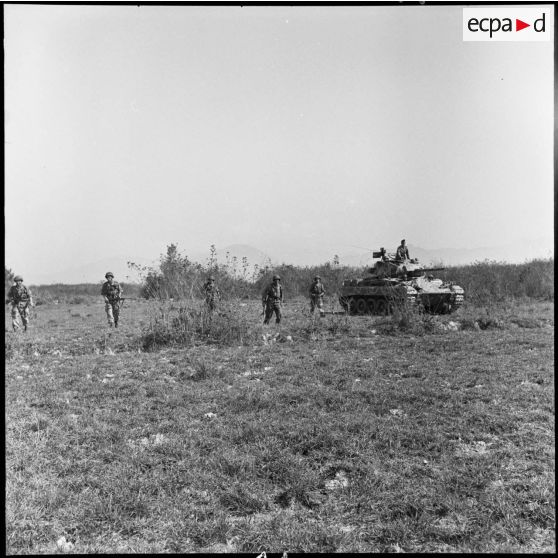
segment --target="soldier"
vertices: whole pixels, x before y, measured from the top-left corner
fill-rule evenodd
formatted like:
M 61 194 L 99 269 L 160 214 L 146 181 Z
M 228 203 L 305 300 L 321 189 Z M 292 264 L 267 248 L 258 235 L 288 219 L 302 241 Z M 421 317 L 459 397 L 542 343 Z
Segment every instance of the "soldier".
M 120 302 L 123 292 L 122 288 L 118 282 L 114 281 L 114 275 L 112 272 L 108 272 L 104 275 L 107 280 L 102 287 L 101 293 L 104 297 L 105 303 L 105 309 L 107 316 L 109 327 L 118 327 L 119 318 Z
M 29 290 L 23 283 L 23 278 L 18 275 L 14 277 L 15 284 L 9 289 L 8 296 L 6 303 L 11 303 L 12 307 L 11 306 L 12 327 L 14 332 L 19 329 L 19 325 L 17 315 L 21 316 L 22 323 L 24 327 L 24 331 L 27 331 L 29 320 L 30 309 L 33 305 L 32 296 Z
M 221 300 L 221 295 L 219 290 L 215 283 L 215 279 L 213 276 L 209 276 L 206 282 L 203 287 L 205 294 L 205 302 L 210 312 L 214 310 L 216 306 L 216 300 Z
M 401 260 L 403 260 L 410 259 L 409 254 L 408 248 L 405 244 L 405 239 L 402 239 L 401 242 L 396 251 L 396 259 Z
M 268 324 L 274 312 L 276 316 L 276 323 L 279 324 L 281 320 L 281 305 L 283 302 L 283 291 L 280 282 L 280 277 L 274 274 L 272 283 L 267 287 L 262 296 L 262 304 L 265 312 L 264 325 Z
M 323 305 L 323 298 L 325 294 L 325 290 L 323 285 L 321 282 L 321 276 L 316 276 L 309 290 L 310 294 L 310 310 L 312 314 L 317 306 L 321 316 L 325 315 L 324 314 Z

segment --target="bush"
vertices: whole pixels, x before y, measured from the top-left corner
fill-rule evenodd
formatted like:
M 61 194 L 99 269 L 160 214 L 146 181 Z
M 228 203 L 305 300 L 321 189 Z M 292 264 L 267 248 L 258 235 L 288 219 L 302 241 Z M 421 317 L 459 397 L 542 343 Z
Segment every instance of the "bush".
M 162 300 L 172 299 L 179 300 L 204 298 L 203 286 L 209 274 L 213 275 L 224 299 L 237 298 L 246 298 L 253 294 L 253 282 L 249 281 L 246 270 L 248 264 L 244 257 L 243 262 L 244 273 L 239 275 L 235 258 L 230 262 L 221 265 L 217 263 L 215 256 L 216 248 L 212 246 L 209 262 L 206 266 L 190 261 L 187 256 L 179 253 L 176 244 L 172 244 L 167 247 L 167 253 L 161 256 L 158 270 L 151 267 L 142 267 L 129 262 L 129 266 L 139 272 L 142 277 L 141 297 Z
M 440 330 L 439 322 L 436 316 L 427 312 L 420 306 L 403 302 L 394 301 L 391 303 L 392 313 L 387 320 L 378 326 L 381 331 L 386 334 L 408 333 L 416 335 L 422 335 L 435 332 Z
M 468 266 L 450 267 L 439 275 L 446 280 L 452 281 L 464 288 L 466 300 L 482 305 L 513 299 L 519 299 L 524 298 L 554 301 L 554 262 L 552 258 L 548 260 L 535 260 L 521 264 L 509 264 L 490 261 L 477 262 Z
M 142 345 L 144 350 L 153 351 L 165 346 L 191 346 L 201 342 L 226 346 L 241 345 L 247 345 L 254 342 L 257 335 L 255 331 L 251 329 L 248 321 L 245 316 L 239 314 L 232 308 L 224 306 L 213 312 L 203 307 L 196 307 L 195 303 L 186 303 L 176 306 L 161 302 L 154 309 L 156 315 L 152 318 L 148 327 L 142 334 Z
M 313 279 L 317 274 L 321 276 L 329 295 L 335 295 L 346 278 L 362 276 L 363 269 L 343 267 L 336 261 L 310 267 L 297 267 L 286 263 L 274 267 L 270 264 L 261 268 L 257 265 L 250 266 L 246 257 L 242 258 L 240 266 L 236 258 L 227 256 L 225 264 L 218 264 L 216 257 L 216 249 L 213 244 L 210 248 L 210 254 L 206 265 L 190 261 L 186 255 L 180 254 L 176 244 L 170 244 L 165 254 L 161 256 L 158 269 L 151 267 L 142 267 L 129 262 L 129 266 L 142 276 L 141 297 L 163 300 L 172 299 L 179 300 L 204 298 L 203 286 L 209 274 L 213 275 L 221 292 L 223 300 L 257 298 L 271 281 L 272 275 L 277 273 L 281 276 L 286 295 L 290 299 L 301 295 L 306 296 Z

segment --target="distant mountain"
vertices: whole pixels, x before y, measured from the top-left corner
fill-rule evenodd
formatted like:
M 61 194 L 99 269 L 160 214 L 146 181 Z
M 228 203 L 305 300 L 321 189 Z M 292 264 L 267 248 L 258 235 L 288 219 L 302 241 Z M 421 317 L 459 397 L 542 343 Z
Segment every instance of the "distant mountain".
M 447 266 L 464 265 L 486 260 L 513 263 L 521 263 L 539 258 L 546 259 L 554 256 L 554 240 L 550 238 L 541 238 L 522 241 L 505 245 L 488 247 L 426 249 L 412 244 L 408 245 L 411 257 L 418 258 L 420 262 L 426 265 L 443 265 Z M 284 248 L 271 253 L 271 259 L 274 264 L 285 263 L 301 266 L 309 266 L 331 262 L 335 254 L 339 256 L 340 265 L 360 267 L 367 266 L 373 263 L 373 250 L 360 249 L 351 249 L 323 246 L 313 249 L 298 245 L 294 245 L 289 248 Z M 386 246 L 387 252 L 395 252 L 396 246 Z M 381 249 L 379 244 L 376 249 Z
M 524 241 L 511 244 L 491 247 L 459 248 L 426 249 L 410 244 L 408 245 L 410 256 L 419 260 L 422 264 L 432 266 L 445 266 L 468 265 L 478 261 L 491 261 L 513 263 L 521 263 L 535 259 L 547 259 L 554 256 L 553 242 L 549 239 L 540 239 L 533 241 Z M 365 266 L 373 262 L 372 251 L 367 252 L 363 250 L 361 254 L 353 253 L 339 253 L 341 265 L 358 266 Z M 388 252 L 395 252 L 396 246 L 386 247 Z
M 484 260 L 512 263 L 521 263 L 535 259 L 547 259 L 554 256 L 553 239 L 539 239 L 537 240 L 527 240 L 511 244 L 489 247 L 481 247 L 461 249 L 446 248 L 433 250 L 426 250 L 409 244 L 409 250 L 411 257 L 417 257 L 422 264 L 440 264 L 452 266 L 459 265 L 465 265 Z
M 332 262 L 334 255 L 338 255 L 341 266 L 365 267 L 373 264 L 372 250 L 337 250 L 321 246 L 315 249 L 296 244 L 289 248 L 282 247 L 268 253 L 248 244 L 235 244 L 216 249 L 216 257 L 218 264 L 232 264 L 235 257 L 238 272 L 242 272 L 242 258 L 247 258 L 249 275 L 256 264 L 260 268 L 268 265 L 272 267 L 283 263 L 304 267 Z M 554 256 L 554 239 L 544 238 L 493 247 L 426 249 L 410 244 L 409 251 L 412 258 L 417 258 L 424 265 L 443 266 L 465 265 L 484 260 L 513 263 L 521 263 L 539 258 L 546 259 Z M 53 273 L 34 276 L 30 284 L 43 285 L 58 283 L 72 284 L 81 283 L 101 283 L 107 270 L 111 270 L 119 282 L 141 282 L 138 273 L 128 267 L 126 262 L 131 261 L 141 266 L 153 266 L 157 268 L 160 261 L 137 257 L 116 256 Z M 207 252 L 184 253 L 192 261 L 207 265 L 211 254 Z M 388 252 L 396 251 L 394 247 L 387 247 Z

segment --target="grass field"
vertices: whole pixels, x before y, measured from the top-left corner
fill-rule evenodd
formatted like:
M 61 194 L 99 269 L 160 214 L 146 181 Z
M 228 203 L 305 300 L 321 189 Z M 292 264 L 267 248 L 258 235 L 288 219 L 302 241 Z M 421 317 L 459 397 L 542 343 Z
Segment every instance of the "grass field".
M 466 306 L 453 316 L 415 317 L 411 324 L 390 317 L 310 317 L 302 299 L 286 306 L 284 324 L 262 327 L 257 301 L 226 305 L 224 312 L 238 312 L 247 328 L 227 344 L 198 340 L 185 347 L 168 346 L 145 353 L 145 332 L 159 309 L 147 302 L 129 302 L 124 308 L 120 330 L 107 329 L 102 304 L 95 302 L 38 306 L 28 334 L 6 332 L 6 553 L 209 552 L 554 552 L 554 305 L 550 302 L 511 303 L 485 307 Z

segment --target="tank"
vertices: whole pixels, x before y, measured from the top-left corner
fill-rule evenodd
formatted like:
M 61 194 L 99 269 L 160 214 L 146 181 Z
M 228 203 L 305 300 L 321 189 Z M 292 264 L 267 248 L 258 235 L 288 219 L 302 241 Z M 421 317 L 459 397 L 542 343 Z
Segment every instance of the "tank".
M 431 273 L 445 268 L 428 268 L 420 264 L 417 259 L 400 260 L 383 249 L 373 253 L 374 258 L 380 258 L 363 278 L 344 280 L 340 292 L 339 301 L 345 311 L 351 314 L 372 314 L 383 315 L 391 313 L 397 307 L 405 304 L 418 307 L 427 312 L 441 314 L 452 313 L 464 303 L 464 289 L 457 285 L 435 278 Z

